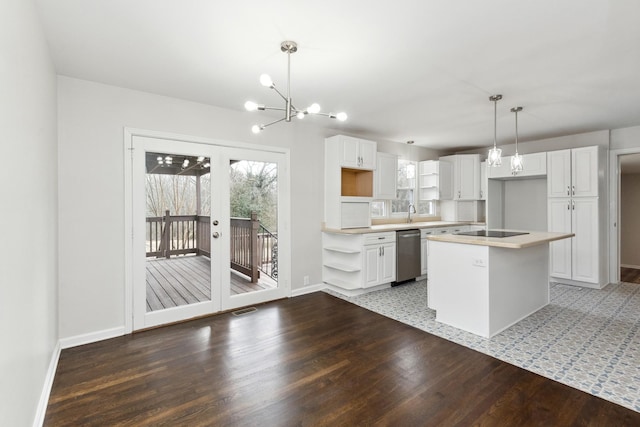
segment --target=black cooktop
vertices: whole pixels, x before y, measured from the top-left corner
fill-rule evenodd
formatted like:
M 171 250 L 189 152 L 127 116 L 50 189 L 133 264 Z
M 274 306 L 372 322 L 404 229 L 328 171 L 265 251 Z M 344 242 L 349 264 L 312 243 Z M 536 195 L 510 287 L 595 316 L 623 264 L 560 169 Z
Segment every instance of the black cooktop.
M 531 234 L 527 232 L 508 231 L 492 230 L 478 230 L 476 231 L 472 231 L 455 233 L 453 234 L 460 235 L 474 236 L 493 237 L 502 238 L 515 236 L 520 235 Z

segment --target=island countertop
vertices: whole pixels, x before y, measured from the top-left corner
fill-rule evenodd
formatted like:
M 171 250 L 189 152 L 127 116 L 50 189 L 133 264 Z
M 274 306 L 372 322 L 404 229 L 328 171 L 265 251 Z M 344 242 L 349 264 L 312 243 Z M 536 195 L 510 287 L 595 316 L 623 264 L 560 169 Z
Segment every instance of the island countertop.
M 497 230 L 500 231 L 515 231 L 529 233 L 515 236 L 501 238 L 495 237 L 475 236 L 452 234 L 448 234 L 428 236 L 427 239 L 434 241 L 464 244 L 487 246 L 515 249 L 525 248 L 567 238 L 573 237 L 576 234 L 570 233 L 546 232 L 519 230 Z
M 419 221 L 421 222 L 401 223 L 394 223 L 373 225 L 369 227 L 342 229 L 328 228 L 324 226 L 320 227 L 322 232 L 340 234 L 363 234 L 414 229 L 419 229 L 445 227 L 453 227 L 471 225 L 476 225 L 484 227 L 485 223 L 469 222 L 437 221 Z

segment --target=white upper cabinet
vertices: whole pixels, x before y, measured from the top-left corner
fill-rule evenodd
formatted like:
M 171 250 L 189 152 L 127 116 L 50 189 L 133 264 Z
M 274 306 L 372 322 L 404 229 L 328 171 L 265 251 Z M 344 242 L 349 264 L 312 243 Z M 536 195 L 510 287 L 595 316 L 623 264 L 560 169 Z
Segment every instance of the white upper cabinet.
M 511 156 L 503 158 L 501 166 L 488 168 L 488 177 L 494 179 L 506 179 L 530 177 L 543 176 L 547 174 L 547 152 L 543 152 L 539 153 L 529 154 L 522 155 L 523 165 L 523 171 L 514 174 L 511 170 Z
M 379 152 L 381 153 L 377 153 L 377 167 L 374 173 L 374 199 L 389 199 L 396 199 L 398 164 L 397 156 L 391 154 Z
M 591 197 L 598 196 L 598 146 L 572 149 L 572 170 L 571 174 L 572 180 L 572 196 L 579 197 Z
M 439 196 L 440 200 L 454 200 L 454 180 L 453 173 L 454 166 L 453 162 L 448 161 L 439 161 Z
M 376 142 L 341 135 L 332 138 L 339 139 L 341 157 L 340 158 L 340 166 L 358 169 L 363 169 L 372 170 L 376 169 L 376 158 L 377 144 Z
M 548 177 L 547 181 L 548 197 L 593 197 L 598 196 L 598 146 L 554 151 L 547 153 L 547 161 Z
M 439 161 L 440 163 L 440 196 L 441 200 L 478 200 L 480 197 L 480 162 L 478 154 L 466 154 L 441 157 Z M 446 170 L 450 167 L 451 171 Z
M 487 190 L 488 186 L 487 167 L 487 162 L 485 161 L 480 163 L 480 200 L 486 200 Z

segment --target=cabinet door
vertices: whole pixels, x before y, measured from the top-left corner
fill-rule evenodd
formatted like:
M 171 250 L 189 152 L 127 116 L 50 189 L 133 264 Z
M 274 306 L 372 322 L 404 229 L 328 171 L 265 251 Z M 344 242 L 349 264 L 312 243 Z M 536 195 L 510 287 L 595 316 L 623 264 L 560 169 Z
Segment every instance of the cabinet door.
M 598 283 L 599 273 L 598 206 L 598 198 L 574 198 L 572 201 L 572 226 L 575 237 L 573 238 L 572 255 L 572 278 L 575 280 L 594 283 Z
M 453 169 L 453 162 L 446 160 L 442 160 L 442 157 L 439 163 L 439 184 L 440 200 L 453 200 L 454 196 Z
M 458 178 L 457 186 L 457 194 L 455 198 L 461 200 L 478 200 L 480 189 L 479 155 L 459 155 L 455 166 L 456 170 L 454 173 Z
M 575 197 L 593 197 L 598 196 L 598 147 L 594 146 L 575 149 L 572 150 L 572 171 L 571 175 L 572 179 L 572 195 Z
M 547 174 L 547 155 L 546 151 L 541 153 L 527 154 L 522 156 L 523 160 L 523 171 L 518 174 L 518 176 L 542 176 Z
M 375 178 L 374 199 L 396 199 L 397 175 L 397 158 L 395 155 L 384 153 L 377 153 L 377 167 L 374 173 Z
M 363 169 L 374 170 L 376 169 L 376 162 L 377 146 L 376 142 L 372 141 L 363 140 L 359 140 L 359 153 L 361 160 L 360 166 L 359 167 Z
M 425 237 L 424 239 L 421 239 L 421 275 L 426 275 L 427 273 L 428 248 L 428 241 Z
M 364 253 L 365 254 L 364 261 L 364 280 L 363 287 L 369 287 L 377 285 L 380 281 L 380 267 L 381 249 L 381 245 L 371 245 L 369 246 L 365 246 Z
M 341 166 L 355 168 L 359 168 L 359 159 L 360 155 L 359 151 L 359 147 L 360 139 L 343 136 L 340 139 L 340 162 Z
M 487 162 L 485 161 L 480 163 L 480 195 L 479 199 L 482 200 L 486 200 L 487 190 L 488 186 L 487 167 Z
M 560 150 L 547 153 L 547 183 L 548 197 L 567 197 L 571 196 L 571 150 Z
M 550 243 L 550 275 L 555 277 L 571 279 L 572 275 L 572 239 L 564 239 Z M 548 201 L 548 230 L 551 232 L 563 232 L 568 233 L 572 232 L 572 227 L 571 223 L 572 215 L 572 210 L 571 199 L 567 198 L 550 198 Z
M 396 277 L 396 243 L 394 242 L 382 245 L 382 256 L 380 259 L 380 272 L 379 276 L 380 280 L 379 284 L 389 283 L 395 281 Z

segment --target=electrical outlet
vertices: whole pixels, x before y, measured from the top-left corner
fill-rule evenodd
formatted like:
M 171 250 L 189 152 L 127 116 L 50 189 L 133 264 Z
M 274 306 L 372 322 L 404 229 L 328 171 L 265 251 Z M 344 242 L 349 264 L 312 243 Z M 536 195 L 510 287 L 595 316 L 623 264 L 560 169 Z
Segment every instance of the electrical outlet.
M 476 266 L 482 267 L 486 267 L 486 264 L 484 259 L 474 259 L 473 261 L 473 265 Z
M 303 277 L 304 285 L 309 285 L 310 281 L 309 276 L 305 276 Z

